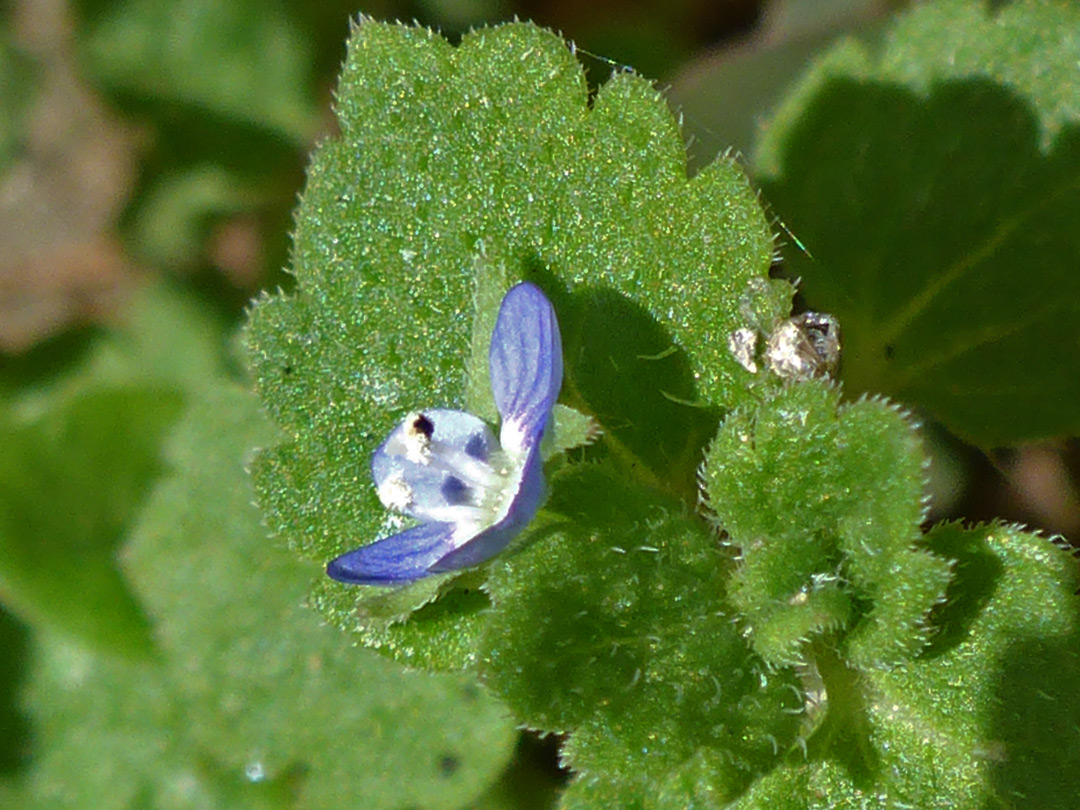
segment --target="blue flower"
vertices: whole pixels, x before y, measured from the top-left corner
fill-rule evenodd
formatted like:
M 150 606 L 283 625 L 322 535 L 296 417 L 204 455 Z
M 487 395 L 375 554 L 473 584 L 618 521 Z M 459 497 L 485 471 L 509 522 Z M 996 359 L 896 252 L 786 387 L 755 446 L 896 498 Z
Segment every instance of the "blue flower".
M 562 349 L 558 324 L 552 305 L 538 287 L 525 281 L 510 289 L 501 303 L 489 350 L 490 380 L 501 423 L 498 439 L 484 421 L 471 414 L 444 408 L 410 413 L 374 452 L 371 467 L 379 498 L 388 507 L 421 521 L 420 525 L 339 556 L 326 566 L 329 577 L 345 583 L 372 585 L 401 585 L 430 575 L 477 565 L 498 553 L 532 520 L 546 493 L 539 446 L 562 384 Z

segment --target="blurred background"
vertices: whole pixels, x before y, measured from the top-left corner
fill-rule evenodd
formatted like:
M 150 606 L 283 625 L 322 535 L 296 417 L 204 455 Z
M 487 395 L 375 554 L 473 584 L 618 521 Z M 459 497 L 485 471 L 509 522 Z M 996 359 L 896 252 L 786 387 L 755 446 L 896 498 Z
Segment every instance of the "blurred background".
M 453 40 L 476 25 L 520 18 L 554 29 L 575 42 L 592 84 L 602 83 L 614 70 L 632 69 L 657 81 L 683 119 L 691 172 L 726 150 L 749 154 L 757 127 L 810 57 L 836 36 L 853 31 L 870 36 L 903 3 L 884 0 L 600 0 L 428 0 L 365 2 L 279 0 L 0 0 L 0 404 L 63 373 L 83 357 L 93 338 L 123 322 L 131 296 L 155 280 L 183 290 L 227 333 L 241 323 L 246 302 L 261 289 L 288 287 L 289 231 L 309 149 L 333 131 L 332 96 L 351 20 L 359 14 L 431 25 Z M 986 453 L 972 449 L 931 423 L 925 431 L 934 461 L 934 520 L 958 515 L 975 520 L 999 517 L 1080 539 L 1080 447 L 1072 440 Z M 19 685 L 27 629 L 0 606 L 0 712 L 0 776 L 16 771 L 30 754 L 31 742 L 18 714 L 9 712 Z

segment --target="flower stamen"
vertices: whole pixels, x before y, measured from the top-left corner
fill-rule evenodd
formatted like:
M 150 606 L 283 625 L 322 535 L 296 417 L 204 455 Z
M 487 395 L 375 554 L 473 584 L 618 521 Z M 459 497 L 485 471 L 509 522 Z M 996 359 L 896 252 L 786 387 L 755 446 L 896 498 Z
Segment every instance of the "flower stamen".
M 499 440 L 483 420 L 469 413 L 441 408 L 410 413 L 376 450 L 371 465 L 381 503 L 421 522 L 417 525 L 342 555 L 328 564 L 328 575 L 342 582 L 375 585 L 398 585 L 437 573 L 475 566 L 499 552 L 530 522 L 546 495 L 540 446 L 562 383 L 562 350 L 555 310 L 539 288 L 527 281 L 511 289 L 502 300 L 488 352 L 493 400 L 503 423 Z
M 406 511 L 414 502 L 414 491 L 405 480 L 401 471 L 392 475 L 382 482 L 377 491 L 380 501 L 386 506 L 397 511 Z

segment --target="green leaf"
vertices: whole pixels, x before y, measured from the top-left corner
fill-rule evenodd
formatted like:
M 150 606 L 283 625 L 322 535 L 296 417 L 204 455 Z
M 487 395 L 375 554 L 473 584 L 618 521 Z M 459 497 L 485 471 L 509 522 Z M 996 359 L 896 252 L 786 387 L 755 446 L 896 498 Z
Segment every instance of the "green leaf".
M 185 706 L 184 718 L 191 741 L 238 777 L 256 767 L 268 781 L 293 781 L 299 807 L 336 808 L 363 799 L 364 807 L 456 807 L 471 799 L 497 776 L 512 752 L 515 735 L 504 709 L 480 690 L 471 678 L 404 673 L 367 650 L 357 650 L 303 606 L 304 595 L 322 569 L 299 561 L 266 538 L 243 466 L 245 454 L 275 437 L 252 395 L 226 389 L 203 398 L 187 415 L 170 444 L 169 458 L 176 470 L 150 497 L 125 553 L 125 567 L 152 616 L 175 693 Z
M 766 277 L 773 249 L 768 226 L 753 191 L 734 161 L 723 159 L 689 180 L 677 123 L 656 90 L 639 76 L 617 75 L 590 101 L 582 70 L 561 38 L 530 25 L 516 24 L 475 31 L 456 48 L 430 31 L 363 20 L 354 30 L 336 99 L 341 136 L 325 142 L 314 154 L 297 220 L 293 265 L 298 291 L 264 298 L 254 307 L 246 337 L 260 395 L 288 441 L 260 454 L 253 465 L 259 500 L 271 530 L 301 552 L 322 561 L 391 532 L 394 528 L 368 479 L 367 461 L 379 441 L 403 415 L 419 407 L 467 405 L 492 418 L 484 367 L 491 319 L 505 288 L 524 277 L 540 282 L 557 307 L 565 349 L 564 403 L 595 420 L 604 435 L 588 452 L 616 457 L 635 476 L 693 503 L 700 454 L 722 411 L 748 398 L 748 373 L 727 349 L 727 336 L 746 321 L 737 304 Z M 346 626 L 366 590 L 329 584 L 314 599 L 333 621 Z M 784 284 L 764 292 L 786 311 L 791 289 Z
M 979 806 L 993 796 L 1009 803 L 1048 810 L 1063 810 L 1074 805 L 1080 787 L 1080 703 L 1080 602 L 1075 595 L 1080 579 L 1075 561 L 1046 539 L 998 524 L 965 531 L 957 525 L 942 525 L 931 532 L 926 542 L 938 554 L 956 559 L 956 578 L 934 622 L 941 632 L 923 656 L 905 668 L 869 674 L 868 685 L 873 698 L 869 715 L 883 773 L 894 773 L 892 792 L 917 806 L 925 805 L 931 795 L 950 797 L 952 806 Z
M 160 0 L 130 0 L 112 5 L 93 23 L 84 46 L 89 75 L 114 91 L 142 99 L 189 106 L 225 120 L 265 128 L 296 143 L 305 143 L 313 133 L 315 118 L 308 66 L 310 58 L 304 41 L 280 1 L 255 3 L 248 0 L 181 0 L 167 3 Z
M 854 782 L 841 763 L 834 760 L 825 760 L 804 764 L 792 764 L 772 771 L 760 780 L 737 802 L 729 806 L 730 810 L 883 810 L 889 806 L 887 797 L 873 794 Z
M 928 534 L 928 543 L 935 553 L 958 560 L 946 603 L 934 610 L 936 637 L 919 658 L 888 671 L 876 670 L 852 677 L 831 664 L 823 670 L 828 698 L 823 720 L 807 741 L 807 752 L 762 778 L 732 807 L 741 810 L 830 810 L 842 808 L 945 807 L 1021 807 L 1060 810 L 1073 807 L 1080 788 L 1080 748 L 1072 743 L 1080 734 L 1080 699 L 1075 686 L 1080 675 L 1080 609 L 1073 591 L 1080 580 L 1075 562 L 1049 541 L 1007 526 L 993 525 L 966 530 L 957 525 L 941 525 Z
M 208 779 L 215 765 L 209 760 L 200 761 L 184 732 L 183 706 L 172 700 L 162 668 L 147 662 L 137 665 L 97 655 L 72 642 L 47 632 L 38 633 L 23 700 L 33 721 L 35 756 L 21 783 L 29 807 L 94 807 L 103 810 L 123 810 L 136 806 L 212 809 L 226 804 Z
M 556 404 L 552 412 L 552 421 L 544 437 L 543 453 L 545 461 L 569 450 L 591 444 L 599 438 L 601 430 L 596 420 L 589 416 L 564 405 Z
M 0 593 L 11 608 L 34 622 L 42 622 L 101 648 L 133 656 L 147 656 L 153 647 L 147 622 L 117 565 L 115 555 L 130 516 L 159 472 L 159 446 L 163 435 L 180 411 L 182 400 L 177 392 L 163 388 L 103 388 L 71 399 L 30 424 L 0 423 L 0 489 L 5 493 L 0 502 Z
M 20 807 L 37 808 L 93 807 L 108 810 L 149 807 L 219 810 L 236 807 L 254 810 L 282 810 L 296 806 L 298 772 L 277 780 L 267 779 L 254 768 L 245 772 L 230 768 L 194 744 L 184 703 L 177 698 L 171 675 L 158 663 L 133 663 L 98 655 L 53 633 L 38 633 L 23 700 L 34 722 L 35 756 L 17 784 L 22 794 Z
M 124 323 L 94 340 L 82 361 L 67 370 L 37 381 L 16 381 L 0 410 L 0 490 L 0 594 L 10 607 L 32 623 L 42 622 L 99 649 L 136 657 L 147 655 L 153 648 L 145 618 L 114 558 L 133 515 L 160 472 L 160 445 L 166 432 L 180 412 L 186 396 L 205 390 L 226 376 L 222 359 L 223 329 L 194 302 L 170 288 L 150 286 L 140 291 L 124 313 Z
M 696 790 L 731 799 L 793 742 L 802 698 L 790 671 L 772 671 L 750 651 L 733 619 L 724 593 L 730 562 L 709 529 L 676 501 L 637 486 L 628 486 L 606 466 L 583 464 L 567 468 L 554 478 L 551 510 L 566 516 L 562 522 L 535 529 L 522 550 L 491 570 L 487 586 L 494 608 L 481 642 L 481 670 L 487 682 L 529 727 L 572 733 L 564 751 L 565 762 L 578 772 L 566 806 L 622 806 L 637 805 L 612 800 L 607 788 L 594 788 L 598 781 L 622 796 L 664 796 L 657 807 L 683 807 Z
M 874 399 L 839 406 L 839 391 L 825 382 L 811 381 L 785 387 L 759 406 L 735 412 L 725 423 L 708 451 L 701 479 L 713 514 L 742 554 L 731 585 L 731 596 L 747 622 L 756 651 L 776 664 L 801 662 L 805 643 L 816 633 L 848 629 L 847 653 L 858 666 L 884 666 L 914 655 L 925 644 L 925 615 L 942 596 L 949 576 L 947 563 L 915 549 L 923 516 L 923 457 L 915 431 L 894 407 Z
M 0 106 L 6 111 L 0 122 L 0 177 L 4 176 L 13 162 L 18 158 L 28 137 L 25 131 L 29 112 L 39 90 L 39 68 L 33 59 L 12 42 L 6 31 L 0 34 Z
M 362 643 L 410 667 L 446 672 L 462 670 L 476 663 L 478 635 L 485 622 L 490 600 L 478 586 L 483 579 L 483 569 L 463 575 L 455 573 L 430 577 L 400 588 L 391 589 L 359 586 L 353 591 L 347 591 L 327 577 L 318 579 L 308 601 L 340 629 L 356 634 Z
M 879 53 L 846 41 L 827 53 L 795 89 L 767 128 L 756 158 L 765 195 L 808 253 L 791 250 L 784 255 L 791 275 L 800 277 L 808 305 L 839 317 L 845 336 L 843 374 L 848 392 L 876 391 L 924 408 L 961 436 L 985 447 L 1080 431 L 1080 375 L 1075 374 L 1075 324 L 1080 314 L 1080 278 L 1077 274 L 1080 152 L 1080 79 L 1073 68 L 1080 57 L 1080 9 L 1068 3 L 1014 2 L 992 12 L 976 0 L 949 0 L 917 7 L 896 22 Z

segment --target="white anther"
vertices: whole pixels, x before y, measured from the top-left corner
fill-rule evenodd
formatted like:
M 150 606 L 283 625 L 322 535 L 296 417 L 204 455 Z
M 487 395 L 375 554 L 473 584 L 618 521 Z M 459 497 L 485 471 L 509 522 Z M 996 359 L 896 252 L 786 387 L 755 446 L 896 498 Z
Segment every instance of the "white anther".
M 413 504 L 414 496 L 413 491 L 400 472 L 395 472 L 384 480 L 378 488 L 377 493 L 380 500 L 386 507 L 399 511 L 404 511 Z

